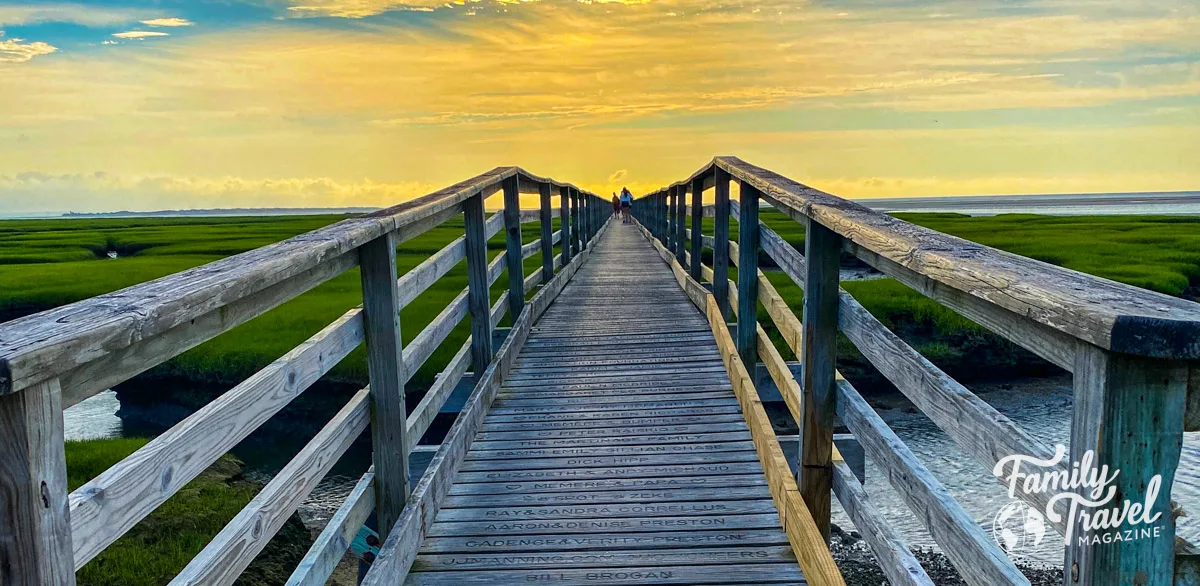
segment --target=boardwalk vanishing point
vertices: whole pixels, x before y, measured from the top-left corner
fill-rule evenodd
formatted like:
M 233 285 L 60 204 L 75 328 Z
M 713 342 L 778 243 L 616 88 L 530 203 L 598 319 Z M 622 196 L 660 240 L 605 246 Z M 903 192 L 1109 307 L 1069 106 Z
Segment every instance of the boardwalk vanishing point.
M 322 586 L 349 555 L 360 561 L 362 584 L 846 584 L 829 550 L 831 501 L 840 503 L 892 585 L 933 585 L 907 543 L 880 514 L 832 441 L 835 427 L 849 432 L 970 586 L 1029 585 L 987 519 L 976 519 L 938 482 L 936 462 L 920 462 L 837 369 L 839 334 L 976 462 L 981 476 L 1013 454 L 1050 460 L 1056 452 L 923 357 L 838 286 L 840 259 L 851 256 L 1072 374 L 1075 394 L 1069 452 L 1047 468 L 1062 473 L 1089 451 L 1094 465 L 1120 471 L 1112 484 L 1121 498 L 1141 502 L 1152 485 L 1160 491 L 1147 514 L 1159 539 L 1116 540 L 1045 513 L 1048 540 L 1070 533 L 1087 539 L 1064 540 L 1063 585 L 1200 586 L 1200 547 L 1175 534 L 1175 518 L 1188 512 L 1170 499 L 1184 431 L 1200 431 L 1200 304 L 1089 276 L 915 226 L 731 157 L 717 157 L 688 178 L 635 199 L 631 224 L 611 217 L 608 199 L 515 167 L 501 167 L 417 199 L 151 282 L 0 324 L 0 586 L 74 586 L 78 570 L 365 343 L 370 384 L 359 391 L 169 584 L 231 586 L 358 438 L 369 431 L 372 462 L 293 572 L 287 586 Z M 364 303 L 74 491 L 67 488 L 62 411 L 356 268 L 360 273 Z M 462 262 L 469 284 L 417 336 L 401 338 L 400 310 Z M 453 218 L 462 218 L 466 233 L 402 275 L 396 271 L 396 246 Z M 789 465 L 755 383 L 762 368 L 800 431 L 796 473 Z M 472 331 L 416 405 L 406 405 L 405 384 L 465 320 Z M 804 225 L 804 243 L 790 243 L 758 220 L 759 205 L 769 205 Z M 762 261 L 803 290 L 802 310 L 796 314 L 759 268 Z M 466 401 L 443 438 L 427 434 L 438 413 L 460 386 Z M 410 455 L 421 440 L 437 445 L 431 462 L 410 477 Z M 1047 513 L 1051 495 L 1021 491 L 1013 502 Z M 490 259 L 487 240 L 502 232 L 506 250 Z M 502 211 L 488 217 L 484 200 L 502 193 Z M 537 194 L 538 209 L 521 210 L 521 194 Z M 489 288 L 504 275 L 506 291 L 494 299 Z M 525 275 L 524 260 L 537 257 L 540 266 Z

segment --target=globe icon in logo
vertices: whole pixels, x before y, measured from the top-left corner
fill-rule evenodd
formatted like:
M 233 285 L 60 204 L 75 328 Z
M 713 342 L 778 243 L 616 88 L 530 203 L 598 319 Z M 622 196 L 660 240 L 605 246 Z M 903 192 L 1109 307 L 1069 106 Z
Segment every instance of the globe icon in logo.
M 1045 536 L 1046 528 L 1044 516 L 1036 509 L 1021 501 L 1013 501 L 1001 508 L 993 522 L 993 536 L 998 545 L 1008 554 L 1017 554 L 1037 547 Z

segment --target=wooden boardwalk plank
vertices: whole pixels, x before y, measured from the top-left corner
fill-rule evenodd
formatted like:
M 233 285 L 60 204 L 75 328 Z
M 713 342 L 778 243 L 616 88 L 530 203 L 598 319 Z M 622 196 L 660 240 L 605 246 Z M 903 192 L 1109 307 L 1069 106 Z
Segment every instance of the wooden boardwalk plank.
M 802 584 L 803 578 L 780 521 L 748 429 L 706 317 L 693 307 L 651 245 L 632 226 L 616 225 L 605 232 L 586 263 L 532 329 L 472 443 L 404 584 L 509 584 L 535 582 L 607 584 Z

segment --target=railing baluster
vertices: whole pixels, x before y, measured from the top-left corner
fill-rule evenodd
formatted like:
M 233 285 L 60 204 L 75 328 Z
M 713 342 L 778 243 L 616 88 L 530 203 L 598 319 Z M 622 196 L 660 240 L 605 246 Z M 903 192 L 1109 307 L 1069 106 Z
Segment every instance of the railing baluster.
M 74 586 L 75 580 L 67 491 L 67 480 L 65 463 L 61 387 L 58 379 L 52 379 L 0 397 L 0 584 L 16 586 Z
M 801 433 L 799 479 L 800 491 L 823 536 L 828 540 L 830 528 L 830 494 L 832 487 L 832 469 L 831 452 L 836 400 L 836 346 L 838 326 L 840 236 L 813 220 L 807 228 L 805 249 L 806 269 L 803 316 L 803 407 L 804 421 L 800 423 Z
M 728 172 L 718 167 L 715 171 L 715 184 L 713 270 L 713 294 L 723 315 L 727 321 L 732 317 L 728 291 L 729 246 L 730 234 L 730 211 L 729 192 L 730 176 Z
M 692 256 L 690 270 L 693 279 L 702 283 L 702 249 L 703 245 L 702 234 L 703 209 L 702 198 L 704 179 L 701 175 L 693 179 L 691 186 L 692 193 L 691 202 L 691 226 L 692 232 L 690 246 Z
M 541 238 L 542 262 L 542 283 L 548 283 L 553 276 L 553 235 L 551 201 L 551 184 L 542 182 L 539 186 L 540 208 Z
M 677 261 L 683 266 L 686 261 L 686 244 L 687 240 L 686 231 L 686 217 L 687 185 L 681 185 L 676 188 L 676 207 L 675 214 L 676 218 L 675 247 L 675 253 Z
M 406 413 L 403 382 L 406 378 L 403 369 L 394 237 L 390 232 L 361 246 L 359 252 L 363 298 L 363 314 L 372 405 L 371 436 L 376 478 L 375 487 L 380 536 L 385 537 L 397 520 L 409 493 L 408 450 L 405 426 Z
M 740 207 L 738 231 L 739 237 L 738 290 L 738 311 L 737 348 L 743 362 L 748 365 L 757 365 L 757 324 L 758 282 L 757 278 L 759 238 L 758 223 L 759 191 L 743 181 L 740 185 Z
M 578 191 L 574 188 L 570 188 L 569 192 L 570 206 L 570 217 L 572 229 L 572 237 L 571 241 L 572 255 L 576 255 L 580 252 L 581 246 L 579 220 L 580 216 L 579 211 L 579 196 Z
M 1095 533 L 1083 531 L 1078 522 L 1070 530 L 1064 561 L 1065 584 L 1073 586 L 1103 583 L 1165 585 L 1173 583 L 1175 539 L 1175 526 L 1170 499 L 1181 450 L 1188 375 L 1186 363 L 1147 359 L 1112 353 L 1088 344 L 1079 344 L 1074 365 L 1074 409 L 1071 438 L 1071 462 L 1081 462 L 1086 451 L 1094 450 L 1093 472 L 1107 466 L 1117 496 L 1104 508 L 1119 509 L 1123 501 L 1147 503 L 1151 478 L 1160 474 L 1161 482 L 1152 508 L 1141 515 L 1142 520 L 1158 516 L 1153 523 L 1135 524 L 1127 519 L 1117 530 L 1157 530 L 1152 536 L 1139 539 L 1094 543 L 1087 538 Z M 1077 491 L 1082 497 L 1097 500 L 1086 495 L 1091 487 L 1081 487 Z M 1059 504 L 1058 512 L 1066 513 L 1066 506 Z
M 471 347 L 473 373 L 483 373 L 492 358 L 492 330 L 490 322 L 490 294 L 489 289 L 487 239 L 485 224 L 486 220 L 483 194 L 477 194 L 464 202 L 465 240 L 468 277 L 468 307 L 471 323 L 472 349 Z
M 570 243 L 572 238 L 573 231 L 570 221 L 570 196 L 568 187 L 563 186 L 559 188 L 560 203 L 560 248 L 562 256 L 562 266 L 566 266 L 570 262 L 572 255 Z
M 506 257 L 509 282 L 509 294 L 510 318 L 515 321 L 524 307 L 525 303 L 521 224 L 520 218 L 519 181 L 516 175 L 503 182 L 504 212 L 504 218 L 506 230 Z

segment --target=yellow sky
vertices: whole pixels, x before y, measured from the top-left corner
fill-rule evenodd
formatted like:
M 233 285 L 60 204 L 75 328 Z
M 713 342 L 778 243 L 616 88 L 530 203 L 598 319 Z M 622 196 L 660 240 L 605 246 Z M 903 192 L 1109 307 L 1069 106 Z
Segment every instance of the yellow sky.
M 0 9 L 0 212 L 277 206 L 388 205 L 497 166 L 514 164 L 606 194 L 627 184 L 636 193 L 685 177 L 716 154 L 731 154 L 846 197 L 999 193 L 1053 193 L 1200 189 L 1200 10 L 1195 3 L 1040 0 L 993 3 L 944 1 L 830 2 L 671 0 L 637 2 L 493 1 L 446 4 L 429 0 L 263 0 L 218 8 L 168 1 L 155 8 L 27 3 Z

